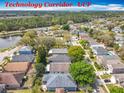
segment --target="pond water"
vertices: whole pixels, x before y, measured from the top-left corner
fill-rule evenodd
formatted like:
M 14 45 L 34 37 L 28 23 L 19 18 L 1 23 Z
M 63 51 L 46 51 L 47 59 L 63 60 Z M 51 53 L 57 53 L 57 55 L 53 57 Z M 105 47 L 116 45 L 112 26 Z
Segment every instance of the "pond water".
M 15 46 L 20 40 L 22 37 L 20 36 L 11 36 L 13 37 L 0 38 L 0 48 L 7 48 Z

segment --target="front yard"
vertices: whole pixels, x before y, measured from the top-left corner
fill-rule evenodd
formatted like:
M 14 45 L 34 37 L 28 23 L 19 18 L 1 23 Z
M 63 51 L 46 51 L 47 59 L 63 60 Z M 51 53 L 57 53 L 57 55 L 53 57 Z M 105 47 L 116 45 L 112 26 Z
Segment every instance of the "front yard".
M 25 89 L 21 90 L 10 90 L 6 92 L 8 93 L 31 93 L 31 89 Z
M 108 89 L 109 87 L 110 93 L 124 93 L 124 88 L 114 85 L 110 84 L 112 85 L 107 85 Z
M 100 71 L 104 70 L 103 66 L 102 66 L 98 64 L 96 63 L 98 62 L 94 62 L 94 64 L 97 70 Z
M 105 75 L 101 75 L 102 79 L 107 79 L 111 78 L 112 75 L 108 74 L 103 74 Z

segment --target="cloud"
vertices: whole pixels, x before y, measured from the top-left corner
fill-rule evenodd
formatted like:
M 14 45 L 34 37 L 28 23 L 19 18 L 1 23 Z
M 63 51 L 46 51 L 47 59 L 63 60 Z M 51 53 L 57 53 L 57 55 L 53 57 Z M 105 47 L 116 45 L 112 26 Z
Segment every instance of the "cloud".
M 28 8 L 24 7 L 14 7 L 12 8 L 13 7 L 9 8 L 0 8 L 0 10 L 35 10 L 50 11 L 83 11 L 81 10 L 88 11 L 124 11 L 124 6 L 120 4 L 114 4 L 102 5 L 98 5 L 94 4 L 88 7 L 80 7 L 76 6 L 68 7 L 44 7 L 40 8 L 26 7 Z

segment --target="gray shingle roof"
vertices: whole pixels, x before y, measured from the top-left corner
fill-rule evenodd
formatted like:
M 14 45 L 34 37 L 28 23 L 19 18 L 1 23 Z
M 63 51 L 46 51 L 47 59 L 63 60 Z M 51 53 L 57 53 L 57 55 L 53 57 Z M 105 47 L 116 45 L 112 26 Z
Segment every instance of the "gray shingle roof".
M 25 46 L 23 47 L 18 51 L 32 51 L 32 48 L 28 46 Z
M 49 63 L 50 62 L 69 62 L 70 64 L 71 60 L 70 57 L 66 55 L 54 55 L 48 58 Z
M 118 56 L 114 55 L 102 55 L 101 57 L 105 60 L 120 60 L 120 58 Z
M 103 55 L 99 57 L 101 60 L 103 65 L 107 66 L 107 64 L 112 65 L 113 64 L 117 64 L 121 63 L 121 61 L 119 57 L 115 55 Z
M 124 70 L 124 64 L 122 63 L 118 63 L 120 64 L 111 64 L 112 67 L 116 69 L 116 68 L 119 69 L 119 68 L 122 69 L 123 68 Z
M 63 88 L 70 87 L 77 87 L 75 82 L 73 80 L 70 74 L 64 74 L 59 73 L 55 74 L 48 74 L 44 75 L 43 80 L 44 81 L 48 82 L 46 84 L 47 87 L 52 87 L 56 88 L 59 87 Z
M 64 63 L 66 62 L 62 63 L 50 63 L 50 72 L 61 72 L 68 73 L 69 71 L 70 63 Z
M 92 48 L 97 52 L 97 55 L 108 55 L 108 51 L 102 47 L 96 47 Z
M 31 54 L 29 55 L 17 55 L 12 57 L 12 62 L 33 62 L 35 57 L 33 57 L 35 56 Z
M 54 54 L 67 54 L 68 52 L 66 48 L 59 48 L 61 49 L 57 48 L 59 49 L 51 49 L 49 52 L 49 53 Z
M 113 76 L 121 82 L 122 81 L 124 81 L 124 74 L 113 74 Z

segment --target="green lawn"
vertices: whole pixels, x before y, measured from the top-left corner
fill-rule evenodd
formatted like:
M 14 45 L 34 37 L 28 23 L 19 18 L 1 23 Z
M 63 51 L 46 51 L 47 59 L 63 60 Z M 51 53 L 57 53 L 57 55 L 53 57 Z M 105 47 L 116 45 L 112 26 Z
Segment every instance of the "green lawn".
M 94 64 L 97 70 L 100 71 L 104 70 L 103 66 L 100 65 L 95 62 L 94 63 Z
M 8 93 L 31 93 L 31 90 L 27 89 L 23 89 L 25 90 L 10 90 L 6 92 Z
M 124 93 L 124 88 L 114 85 L 107 85 L 110 91 L 110 93 Z
M 106 79 L 111 78 L 111 75 L 109 74 L 103 74 L 105 75 L 101 75 L 102 79 Z
M 28 89 L 23 89 L 25 90 L 10 90 L 6 92 L 8 93 L 32 93 L 32 90 Z M 41 92 L 43 91 L 39 92 L 40 93 L 56 93 L 54 92 Z M 75 92 L 78 93 L 86 93 L 83 91 L 78 91 L 80 92 Z

